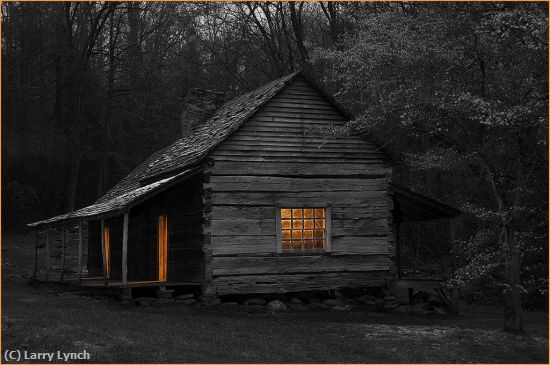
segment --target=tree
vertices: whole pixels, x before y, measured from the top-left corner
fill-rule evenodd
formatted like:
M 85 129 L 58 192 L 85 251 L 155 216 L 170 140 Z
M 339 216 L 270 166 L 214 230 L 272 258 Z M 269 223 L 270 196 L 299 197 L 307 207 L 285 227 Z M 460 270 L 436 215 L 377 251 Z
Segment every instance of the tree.
M 339 99 L 360 114 L 353 127 L 399 150 L 407 151 L 408 169 L 401 177 L 413 184 L 422 172 L 446 174 L 447 185 L 455 190 L 453 199 L 476 216 L 479 225 L 491 223 L 490 230 L 497 233 L 491 243 L 492 250 L 500 250 L 502 263 L 493 268 L 502 270 L 504 279 L 500 284 L 505 298 L 505 329 L 523 331 L 521 301 L 522 290 L 521 271 L 522 250 L 530 249 L 519 242 L 524 232 L 541 224 L 546 219 L 536 219 L 546 211 L 547 139 L 547 19 L 543 8 L 536 5 L 478 5 L 456 8 L 434 4 L 407 8 L 395 8 L 373 14 L 369 12 L 358 18 L 357 33 L 348 35 L 341 45 L 342 49 L 316 50 L 315 59 L 333 65 L 326 82 L 336 90 Z M 469 184 L 453 179 L 459 169 L 469 180 Z M 527 245 L 541 246 L 540 240 Z M 490 272 L 478 267 L 486 276 Z M 465 199 L 476 203 L 466 204 Z

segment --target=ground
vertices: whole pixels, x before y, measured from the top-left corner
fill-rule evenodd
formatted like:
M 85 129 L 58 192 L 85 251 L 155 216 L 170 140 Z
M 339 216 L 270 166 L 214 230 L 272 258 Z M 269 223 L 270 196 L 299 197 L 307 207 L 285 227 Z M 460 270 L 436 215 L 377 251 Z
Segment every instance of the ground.
M 489 307 L 463 307 L 460 316 L 414 316 L 402 314 L 379 314 L 360 311 L 340 312 L 325 311 L 266 314 L 262 307 L 228 306 L 200 307 L 187 307 L 181 304 L 168 304 L 146 307 L 123 305 L 113 300 L 68 293 L 49 287 L 30 285 L 26 277 L 32 264 L 32 240 L 28 236 L 4 235 L 2 244 L 2 351 L 19 349 L 35 352 L 75 352 L 86 350 L 91 354 L 91 362 L 112 363 L 147 362 L 162 363 L 254 363 L 518 363 L 548 363 L 548 315 L 544 312 L 526 312 L 526 335 L 515 335 L 502 332 L 502 310 Z

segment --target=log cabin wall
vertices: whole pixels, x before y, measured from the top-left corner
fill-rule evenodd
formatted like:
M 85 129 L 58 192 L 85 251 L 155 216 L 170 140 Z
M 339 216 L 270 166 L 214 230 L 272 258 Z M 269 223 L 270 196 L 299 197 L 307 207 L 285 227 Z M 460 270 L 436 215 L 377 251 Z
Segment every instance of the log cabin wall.
M 129 222 L 128 253 L 128 281 L 158 280 L 157 253 L 157 219 L 159 215 L 167 215 L 168 225 L 168 268 L 167 281 L 202 282 L 204 278 L 204 256 L 202 250 L 202 176 L 197 175 L 155 196 L 143 203 L 131 209 Z M 110 227 L 111 267 L 111 278 L 119 281 L 121 276 L 122 244 L 122 217 L 112 219 L 105 219 L 105 226 Z M 89 254 L 88 269 L 91 276 L 103 276 L 100 228 L 100 221 L 91 221 L 89 231 Z
M 389 210 L 387 184 L 392 172 L 384 154 L 358 136 L 331 136 L 326 134 L 327 126 L 344 126 L 347 119 L 301 76 L 293 81 L 250 118 L 235 132 L 209 154 L 204 167 L 206 176 L 204 187 L 208 209 L 205 213 L 208 225 L 203 228 L 208 246 L 206 272 L 207 282 L 217 294 L 286 292 L 331 289 L 340 287 L 379 286 L 391 279 L 389 249 L 392 232 Z M 322 255 L 277 254 L 276 207 L 322 206 L 331 205 L 331 253 Z

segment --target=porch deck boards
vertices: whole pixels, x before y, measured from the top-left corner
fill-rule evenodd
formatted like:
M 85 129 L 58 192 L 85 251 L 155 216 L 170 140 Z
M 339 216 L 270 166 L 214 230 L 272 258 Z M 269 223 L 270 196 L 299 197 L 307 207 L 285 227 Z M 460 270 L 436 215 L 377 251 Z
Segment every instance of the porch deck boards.
M 32 280 L 45 283 L 55 283 L 63 285 L 94 288 L 124 288 L 122 284 L 121 280 L 109 280 L 107 286 L 105 286 L 103 277 L 83 278 L 81 282 L 78 282 L 78 277 L 64 277 L 63 281 L 60 281 L 60 275 L 53 276 L 51 274 L 48 278 L 41 276 L 32 279 Z M 126 288 L 146 287 L 157 287 L 164 286 L 168 287 L 179 286 L 199 286 L 203 283 L 192 282 L 170 281 L 163 282 L 155 281 L 129 281 L 126 286 Z

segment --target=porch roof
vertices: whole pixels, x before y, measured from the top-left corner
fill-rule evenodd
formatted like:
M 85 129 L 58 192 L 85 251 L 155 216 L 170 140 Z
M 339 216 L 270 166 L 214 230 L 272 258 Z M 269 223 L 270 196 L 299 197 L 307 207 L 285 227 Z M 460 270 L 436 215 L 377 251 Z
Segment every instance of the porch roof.
M 142 202 L 146 199 L 187 178 L 195 174 L 198 169 L 189 169 L 173 176 L 136 188 L 125 193 L 107 200 L 95 203 L 72 212 L 56 216 L 48 219 L 30 223 L 26 226 L 37 228 L 43 226 L 58 225 L 75 221 L 116 216 L 121 214 L 126 210 Z
M 430 220 L 451 218 L 463 214 L 462 211 L 452 206 L 425 195 L 396 184 L 392 184 L 392 188 L 394 196 L 394 201 L 397 205 L 397 210 L 401 221 L 425 221 Z

